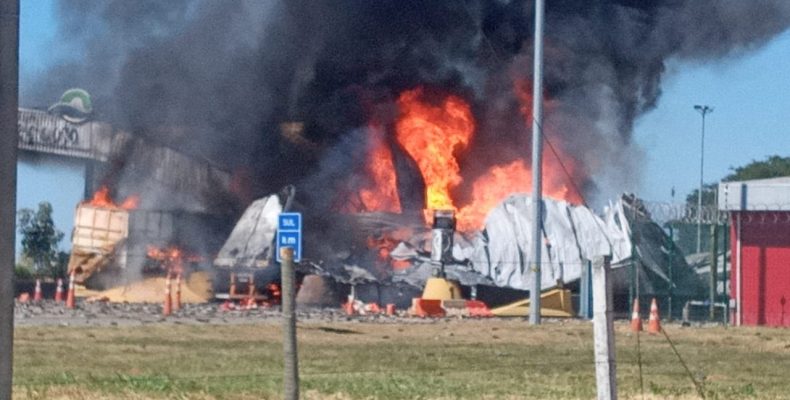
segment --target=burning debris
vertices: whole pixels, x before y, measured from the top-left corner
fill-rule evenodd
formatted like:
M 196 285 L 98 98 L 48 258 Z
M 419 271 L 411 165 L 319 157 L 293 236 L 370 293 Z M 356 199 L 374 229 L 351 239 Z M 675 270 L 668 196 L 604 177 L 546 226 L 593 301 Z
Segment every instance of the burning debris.
M 68 269 L 69 274 L 75 273 L 76 282 L 94 289 L 103 289 L 132 283 L 151 275 L 163 275 L 169 273 L 182 273 L 186 275 L 193 271 L 204 269 L 203 264 L 212 258 L 217 246 L 212 238 L 224 236 L 223 227 L 228 224 L 215 216 L 181 211 L 161 211 L 138 209 L 139 197 L 131 196 L 117 203 L 113 200 L 107 187 L 101 187 L 91 200 L 78 204 L 75 216 L 75 227 L 72 239 L 72 251 Z
M 86 88 L 109 102 L 96 104 L 95 111 L 129 134 L 117 143 L 106 179 L 121 193 L 141 193 L 143 210 L 88 204 L 78 207 L 73 258 L 69 268 L 88 281 L 93 271 L 114 269 L 133 276 L 148 262 L 170 263 L 167 256 L 148 257 L 147 246 L 165 249 L 172 246 L 214 264 L 216 291 L 231 294 L 233 285 L 243 283 L 256 293 L 279 279 L 279 271 L 271 261 L 276 214 L 292 207 L 306 214 L 306 261 L 303 272 L 327 276 L 374 296 L 406 299 L 435 270 L 429 224 L 434 210 L 452 210 L 457 228 L 441 242 L 453 244 L 443 258 L 444 274 L 468 287 L 529 288 L 530 241 L 542 240 L 547 257 L 543 288 L 578 280 L 582 266 L 596 255 L 612 254 L 617 266 L 639 257 L 646 273 L 663 281 L 660 228 L 650 224 L 635 203 L 621 198 L 601 219 L 582 203 L 598 204 L 634 184 L 640 153 L 631 136 L 635 119 L 656 104 L 665 67 L 670 60 L 710 60 L 756 47 L 790 26 L 790 6 L 782 0 L 764 0 L 758 8 L 745 2 L 658 1 L 648 2 L 574 0 L 547 7 L 544 184 L 546 218 L 543 238 L 530 237 L 529 203 L 522 194 L 531 191 L 530 127 L 531 2 L 470 0 L 461 2 L 347 1 L 282 1 L 223 4 L 171 1 L 152 14 L 147 8 L 115 2 L 61 6 L 65 30 L 90 27 L 120 36 L 87 35 L 84 52 L 92 61 L 85 69 L 58 65 L 50 76 Z M 32 92 L 32 101 L 53 98 L 61 83 L 43 78 Z M 229 238 L 224 228 L 255 197 Z M 261 198 L 292 182 L 288 193 Z M 142 139 L 162 144 L 152 152 Z M 658 290 L 647 277 L 642 289 Z M 216 220 L 194 212 L 217 214 Z M 209 230 L 209 239 L 195 238 Z

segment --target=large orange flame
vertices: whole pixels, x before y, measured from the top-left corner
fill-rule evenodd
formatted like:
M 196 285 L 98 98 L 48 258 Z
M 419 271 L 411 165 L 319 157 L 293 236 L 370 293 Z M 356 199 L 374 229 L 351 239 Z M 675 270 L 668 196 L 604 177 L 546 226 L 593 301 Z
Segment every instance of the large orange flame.
M 460 97 L 448 95 L 436 102 L 427 101 L 422 87 L 402 92 L 397 101 L 400 115 L 395 127 L 396 140 L 415 161 L 422 175 L 426 188 L 425 198 L 427 209 L 456 209 L 457 226 L 460 231 L 469 231 L 482 228 L 487 214 L 509 195 L 516 193 L 532 193 L 532 171 L 526 160 L 520 158 L 492 166 L 472 182 L 469 203 L 460 206 L 452 197 L 452 190 L 463 182 L 462 171 L 455 155 L 468 147 L 476 128 L 470 106 Z M 369 138 L 368 159 L 368 172 L 375 187 L 360 190 L 360 197 L 367 210 L 401 211 L 396 182 L 397 177 L 392 161 L 392 154 L 385 141 L 382 128 L 373 127 Z M 581 195 L 571 183 L 571 178 L 580 174 L 573 159 L 566 154 L 560 142 L 549 148 L 544 145 L 542 190 L 544 196 L 577 204 L 582 202 Z M 519 80 L 514 83 L 514 89 L 526 124 L 531 125 L 532 94 L 530 82 Z M 546 101 L 546 108 L 550 111 L 555 104 L 551 101 Z M 548 132 L 548 136 L 557 137 Z
M 368 170 L 371 180 L 371 185 L 360 190 L 359 195 L 365 209 L 369 211 L 376 211 L 401 212 L 401 206 L 397 188 L 397 179 L 391 150 L 385 140 L 383 127 L 372 125 L 369 129 L 368 151 L 367 156 Z
M 454 153 L 467 147 L 475 129 L 475 123 L 469 105 L 459 97 L 449 95 L 439 104 L 428 103 L 423 98 L 423 88 L 418 88 L 402 92 L 397 102 L 401 115 L 396 125 L 396 138 L 406 151 L 416 162 L 426 184 L 426 206 L 430 209 L 454 209 L 450 191 L 462 182 L 459 165 Z
M 116 204 L 112 199 L 109 192 L 109 188 L 106 186 L 101 186 L 94 194 L 90 200 L 83 203 L 91 206 L 103 208 L 117 208 L 127 210 L 138 209 L 140 200 L 139 196 L 135 195 L 130 196 L 123 200 L 120 204 Z

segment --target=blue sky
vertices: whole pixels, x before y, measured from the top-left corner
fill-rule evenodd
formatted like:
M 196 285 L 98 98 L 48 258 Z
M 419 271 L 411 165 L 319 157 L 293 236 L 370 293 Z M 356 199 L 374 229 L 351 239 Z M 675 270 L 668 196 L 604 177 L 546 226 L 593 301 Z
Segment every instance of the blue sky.
M 739 166 L 774 154 L 790 156 L 790 73 L 790 33 L 785 32 L 758 50 L 709 64 L 670 62 L 663 84 L 663 92 L 656 109 L 639 118 L 635 131 L 635 140 L 645 151 L 646 157 L 641 168 L 641 186 L 622 189 L 635 191 L 642 198 L 655 201 L 670 201 L 671 187 L 677 191 L 676 202 L 681 200 L 699 184 L 700 116 L 692 107 L 696 104 L 706 104 L 715 108 L 706 121 L 705 163 L 704 174 L 706 182 L 717 181 L 729 173 L 730 167 Z M 44 200 L 52 202 L 55 210 L 55 224 L 70 237 L 74 206 L 82 198 L 81 166 L 72 164 L 55 165 L 45 160 L 34 163 L 23 161 L 19 167 L 18 207 L 32 207 Z M 67 50 L 55 40 L 56 23 L 53 13 L 53 0 L 21 0 L 20 45 L 20 85 L 23 89 L 54 60 L 65 55 Z
M 671 200 L 670 191 L 675 186 L 679 200 L 699 185 L 701 116 L 693 107 L 696 103 L 714 106 L 714 111 L 706 117 L 704 182 L 714 182 L 727 175 L 732 167 L 742 166 L 754 160 L 764 159 L 769 155 L 790 156 L 790 58 L 790 32 L 785 32 L 760 49 L 740 56 L 709 64 L 672 63 L 664 80 L 663 93 L 656 109 L 641 117 L 637 123 L 635 135 L 637 142 L 646 150 L 647 158 L 644 165 L 642 184 L 638 191 L 639 196 L 650 200 L 663 201 Z

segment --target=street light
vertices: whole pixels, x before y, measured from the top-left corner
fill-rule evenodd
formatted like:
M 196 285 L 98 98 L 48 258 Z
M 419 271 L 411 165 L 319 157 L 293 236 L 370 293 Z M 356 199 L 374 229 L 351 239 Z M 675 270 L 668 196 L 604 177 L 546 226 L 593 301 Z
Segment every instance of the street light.
M 700 176 L 698 196 L 698 205 L 697 228 L 697 241 L 696 252 L 701 253 L 701 235 L 702 213 L 703 180 L 704 154 L 705 119 L 707 113 L 713 113 L 713 108 L 706 105 L 694 105 L 694 109 L 698 111 L 702 116 L 701 139 L 700 168 Z

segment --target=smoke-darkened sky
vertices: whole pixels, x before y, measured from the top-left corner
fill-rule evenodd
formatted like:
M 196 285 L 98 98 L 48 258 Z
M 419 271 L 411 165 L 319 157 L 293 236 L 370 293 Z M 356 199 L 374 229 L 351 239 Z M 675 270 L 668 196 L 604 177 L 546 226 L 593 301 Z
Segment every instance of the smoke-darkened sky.
M 262 193 L 291 180 L 317 182 L 309 177 L 338 174 L 321 168 L 336 168 L 342 173 L 353 159 L 326 159 L 347 153 L 343 147 L 374 113 L 386 116 L 399 92 L 422 84 L 462 96 L 472 104 L 479 128 L 474 149 L 463 161 L 470 171 L 491 160 L 492 152 L 505 159 L 528 153 L 529 131 L 520 116 L 512 85 L 515 79 L 531 79 L 533 14 L 531 1 L 353 1 L 214 2 L 210 1 L 68 1 L 54 3 L 55 55 L 68 51 L 80 56 L 49 64 L 30 81 L 23 81 L 23 106 L 49 105 L 66 88 L 78 86 L 91 91 L 101 118 L 131 132 L 227 164 L 228 168 L 249 167 Z M 739 1 L 672 0 L 652 1 L 576 1 L 551 1 L 547 9 L 546 50 L 546 93 L 559 104 L 547 115 L 546 124 L 556 143 L 573 156 L 584 172 L 578 179 L 588 196 L 605 199 L 625 189 L 638 187 L 644 160 L 651 151 L 634 140 L 634 121 L 657 105 L 669 66 L 719 62 L 757 49 L 790 26 L 790 3 L 781 0 Z M 319 150 L 306 152 L 283 141 L 276 126 L 289 118 L 305 121 L 307 138 L 317 144 Z

